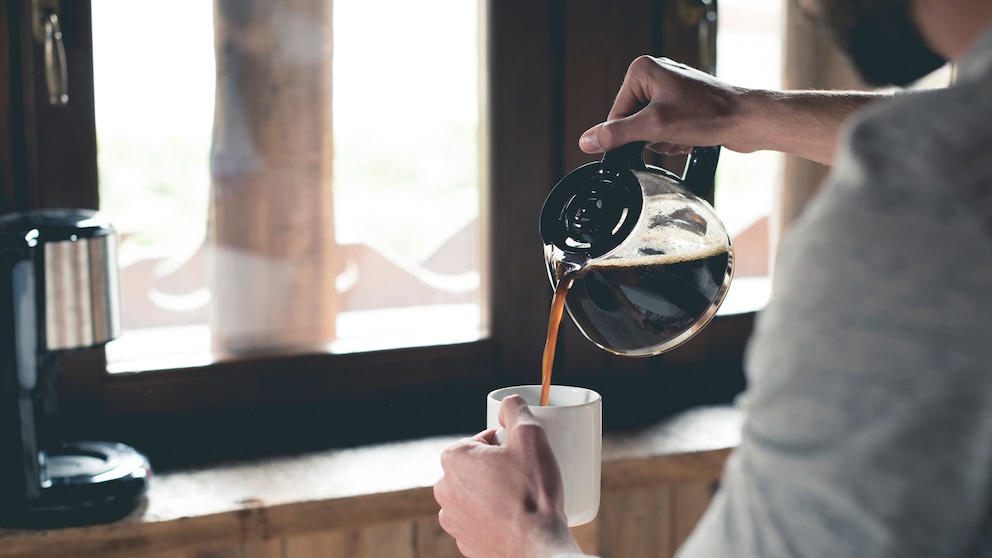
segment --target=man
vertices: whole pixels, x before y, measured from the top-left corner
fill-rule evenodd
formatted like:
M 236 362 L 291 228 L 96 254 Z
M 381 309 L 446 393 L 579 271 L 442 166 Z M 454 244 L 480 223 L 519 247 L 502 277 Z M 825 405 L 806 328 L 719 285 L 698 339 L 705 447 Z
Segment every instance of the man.
M 741 444 L 728 461 L 719 490 L 703 519 L 680 551 L 680 557 L 881 556 L 992 556 L 992 249 L 992 92 L 992 0 L 805 0 L 799 6 L 821 21 L 869 82 L 905 85 L 948 60 L 957 63 L 957 81 L 951 88 L 880 99 L 873 95 L 759 92 L 735 88 L 663 59 L 640 58 L 632 64 L 608 120 L 582 134 L 580 148 L 595 153 L 638 139 L 659 151 L 680 152 L 692 145 L 722 144 L 740 152 L 774 148 L 835 165 L 830 178 L 790 231 L 777 262 L 775 296 L 760 317 L 745 360 L 749 386 L 738 402 L 745 414 Z M 551 557 L 581 554 L 562 517 L 560 479 L 545 450 L 546 439 L 521 400 L 506 399 L 500 413 L 508 434 L 504 445 L 493 445 L 491 430 L 454 445 L 441 457 L 445 475 L 435 486 L 440 522 L 467 556 Z

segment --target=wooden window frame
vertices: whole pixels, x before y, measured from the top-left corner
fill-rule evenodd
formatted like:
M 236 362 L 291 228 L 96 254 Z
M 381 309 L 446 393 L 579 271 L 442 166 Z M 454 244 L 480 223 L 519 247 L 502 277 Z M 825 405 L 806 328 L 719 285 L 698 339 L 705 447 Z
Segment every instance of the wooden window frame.
M 436 420 L 404 432 L 413 435 L 453 428 L 474 428 L 480 399 L 488 388 L 538 380 L 550 296 L 536 220 L 547 192 L 569 170 L 591 159 L 576 148 L 580 132 L 606 115 L 629 63 L 638 55 L 653 53 L 692 63 L 699 58 L 697 30 L 684 22 L 685 7 L 696 0 L 633 0 L 629 1 L 501 0 L 486 2 L 488 87 L 486 216 L 482 219 L 490 240 L 488 270 L 489 337 L 478 342 L 351 354 L 303 354 L 233 359 L 198 367 L 108 375 L 103 349 L 79 351 L 62 355 L 60 377 L 63 412 L 77 431 L 125 440 L 153 452 L 196 438 L 201 446 L 226 433 L 204 426 L 206 416 L 227 424 L 281 424 L 299 434 L 314 420 L 351 420 L 358 409 L 416 399 L 407 411 L 412 418 L 436 413 Z M 69 105 L 59 108 L 47 105 L 41 49 L 30 36 L 30 0 L 0 0 L 0 70 L 11 76 L 11 88 L 0 91 L 0 213 L 40 207 L 99 207 L 93 102 L 92 44 L 89 0 L 62 1 L 62 24 L 69 64 Z M 565 319 L 556 364 L 556 382 L 582 384 L 634 395 L 644 389 L 680 389 L 697 384 L 696 398 L 727 398 L 741 389 L 740 361 L 752 316 L 719 318 L 687 345 L 657 358 L 618 358 L 594 347 Z M 398 435 L 363 431 L 322 441 L 332 443 Z M 695 396 L 682 392 L 653 412 L 685 405 Z M 163 442 L 163 435 L 190 428 Z M 216 450 L 218 459 L 232 454 L 228 450 Z M 664 161 L 670 169 L 682 160 Z

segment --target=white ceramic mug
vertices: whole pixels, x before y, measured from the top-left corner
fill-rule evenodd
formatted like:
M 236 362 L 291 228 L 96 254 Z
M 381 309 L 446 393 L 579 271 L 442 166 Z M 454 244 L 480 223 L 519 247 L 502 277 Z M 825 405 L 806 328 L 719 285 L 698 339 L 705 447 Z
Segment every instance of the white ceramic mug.
M 602 429 L 602 397 L 596 392 L 585 388 L 551 385 L 547 406 L 540 406 L 541 385 L 524 385 L 497 389 L 487 395 L 487 428 L 497 429 L 497 440 L 501 442 L 504 434 L 498 418 L 500 404 L 504 398 L 514 394 L 522 396 L 545 431 L 561 472 L 564 489 L 565 513 L 570 527 L 588 523 L 597 516 L 600 499 Z

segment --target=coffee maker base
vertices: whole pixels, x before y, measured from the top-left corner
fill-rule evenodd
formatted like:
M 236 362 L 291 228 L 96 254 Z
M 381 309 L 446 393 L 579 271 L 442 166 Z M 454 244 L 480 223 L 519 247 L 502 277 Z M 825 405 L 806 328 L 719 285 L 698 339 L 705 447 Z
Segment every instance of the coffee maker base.
M 119 520 L 133 511 L 143 502 L 152 473 L 150 465 L 145 456 L 129 446 L 114 442 L 81 441 L 64 443 L 59 447 L 44 452 L 42 489 L 39 496 L 16 504 L 0 503 L 0 525 L 8 527 L 33 528 L 54 528 L 98 524 Z

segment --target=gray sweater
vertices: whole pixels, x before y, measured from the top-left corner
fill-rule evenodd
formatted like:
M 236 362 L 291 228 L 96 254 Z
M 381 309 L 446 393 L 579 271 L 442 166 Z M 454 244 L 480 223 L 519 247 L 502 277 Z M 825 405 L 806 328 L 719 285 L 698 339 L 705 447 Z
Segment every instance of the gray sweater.
M 850 125 L 832 176 L 783 243 L 770 304 L 761 314 L 746 357 L 748 388 L 738 401 L 745 414 L 741 445 L 731 456 L 715 500 L 679 557 L 952 557 L 992 556 L 992 166 L 992 32 L 985 33 L 960 65 L 958 83 L 948 89 L 902 96 L 869 109 Z

